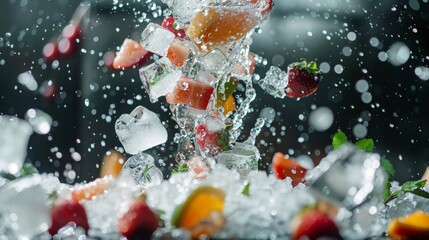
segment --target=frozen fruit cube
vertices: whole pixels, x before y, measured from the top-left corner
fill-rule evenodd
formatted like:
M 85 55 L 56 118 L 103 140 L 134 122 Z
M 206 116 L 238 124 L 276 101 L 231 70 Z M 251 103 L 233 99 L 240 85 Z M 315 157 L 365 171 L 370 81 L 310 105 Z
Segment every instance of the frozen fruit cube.
M 174 69 L 170 61 L 166 58 L 163 58 L 151 64 L 140 69 L 140 77 L 143 83 L 144 87 L 149 95 L 151 102 L 156 102 L 158 98 L 172 92 L 175 87 L 177 82 L 180 78 L 182 76 L 181 71 Z
M 207 108 L 209 102 L 214 89 L 211 85 L 191 79 L 187 77 L 183 76 L 178 82 L 176 86 L 172 92 L 165 96 L 168 103 L 173 104 L 181 103 L 197 109 L 204 110 Z
M 142 106 L 138 106 L 129 114 L 124 114 L 115 122 L 115 130 L 126 152 L 131 154 L 135 154 L 166 142 L 168 136 L 165 128 L 156 114 Z
M 223 75 L 225 72 L 225 70 L 230 64 L 228 60 L 226 55 L 220 50 L 218 49 L 214 49 L 203 57 L 202 60 L 202 66 L 203 64 L 205 70 L 216 76 Z
M 227 168 L 237 170 L 240 174 L 245 175 L 249 173 L 250 171 L 254 171 L 258 170 L 258 163 L 260 156 L 259 150 L 254 146 L 250 144 L 241 143 L 237 143 L 233 149 L 227 151 L 221 152 L 216 156 L 216 160 L 221 164 L 227 167 Z
M 279 98 L 283 98 L 286 96 L 285 89 L 288 83 L 288 80 L 287 73 L 283 71 L 279 68 L 275 66 L 271 66 L 271 67 L 267 73 L 266 72 L 266 77 L 258 82 L 258 83 L 263 90 L 269 94 L 275 97 Z
M 154 53 L 162 56 L 166 56 L 169 47 L 171 43 L 175 37 L 175 34 L 159 25 L 153 23 L 149 23 L 141 35 L 141 43 L 144 49 Z

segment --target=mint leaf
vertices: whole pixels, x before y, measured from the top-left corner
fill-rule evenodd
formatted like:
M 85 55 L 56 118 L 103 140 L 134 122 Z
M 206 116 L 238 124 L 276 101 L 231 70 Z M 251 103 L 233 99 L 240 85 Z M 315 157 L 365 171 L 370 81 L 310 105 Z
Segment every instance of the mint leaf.
M 23 165 L 19 172 L 14 175 L 6 172 L 0 172 L 0 176 L 10 181 L 16 180 L 16 179 L 31 175 L 37 173 L 38 173 L 38 171 L 32 164 L 28 163 L 27 163 Z
M 154 167 L 152 166 L 146 166 L 144 170 L 143 171 L 142 175 L 143 179 L 148 180 L 148 182 L 151 178 L 149 174 L 149 171 Z
M 420 180 L 416 181 L 409 181 L 405 183 L 401 186 L 401 190 L 404 192 L 411 192 L 417 189 L 422 188 L 425 186 L 426 182 L 426 180 Z
M 385 201 L 390 198 L 391 194 L 392 196 L 391 189 L 391 185 L 390 181 L 386 181 L 385 190 L 384 188 L 383 194 L 383 198 Z
M 381 166 L 387 174 L 388 176 L 388 181 L 392 181 L 394 177 L 395 173 L 395 170 L 391 162 L 383 156 L 381 160 Z
M 247 183 L 242 191 L 242 194 L 246 196 L 250 196 L 249 192 L 250 188 L 250 183 L 251 182 Z
M 366 152 L 372 152 L 374 149 L 374 143 L 372 139 L 368 139 L 364 138 L 355 143 L 355 147 L 356 146 L 361 149 L 365 151 Z
M 186 163 L 182 163 L 180 164 L 175 168 L 172 170 L 172 174 L 185 172 L 189 171 L 189 168 L 187 164 Z
M 426 184 L 426 180 L 419 180 L 417 181 L 409 181 L 405 183 L 401 186 L 401 189 L 396 191 L 392 193 L 389 197 L 385 198 L 385 204 L 394 199 L 401 193 L 411 193 L 421 197 L 429 199 L 429 192 L 427 192 L 422 188 L 424 188 Z
M 347 136 L 340 130 L 338 130 L 338 131 L 334 136 L 332 142 L 332 147 L 335 149 L 337 149 L 342 145 L 348 142 Z

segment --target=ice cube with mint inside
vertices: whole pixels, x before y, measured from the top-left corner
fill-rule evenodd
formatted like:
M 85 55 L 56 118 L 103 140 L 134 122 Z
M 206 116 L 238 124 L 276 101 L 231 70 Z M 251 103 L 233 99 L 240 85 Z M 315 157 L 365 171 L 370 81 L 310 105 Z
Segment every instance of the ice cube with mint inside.
M 155 166 L 154 159 L 151 155 L 143 153 L 136 154 L 138 155 L 130 157 L 124 165 L 121 174 L 130 173 L 134 180 L 136 184 L 143 186 L 155 185 L 159 185 L 163 179 L 163 175 L 160 169 Z
M 227 167 L 227 168 L 237 170 L 240 174 L 245 175 L 252 171 L 258 170 L 258 162 L 260 158 L 260 154 L 258 149 L 254 146 L 250 144 L 241 143 L 237 143 L 233 149 L 219 153 L 216 157 L 217 162 Z
M 175 38 L 175 34 L 159 25 L 153 23 L 149 23 L 142 33 L 141 36 L 141 41 L 140 39 L 141 44 L 146 50 L 162 56 L 166 56 L 168 51 L 169 46 L 174 39 Z
M 144 87 L 150 98 L 151 102 L 156 102 L 159 97 L 164 96 L 169 93 L 173 91 L 178 81 L 182 75 L 181 71 L 174 68 L 172 64 L 168 58 L 162 58 L 157 61 L 151 64 L 140 69 L 140 77 Z

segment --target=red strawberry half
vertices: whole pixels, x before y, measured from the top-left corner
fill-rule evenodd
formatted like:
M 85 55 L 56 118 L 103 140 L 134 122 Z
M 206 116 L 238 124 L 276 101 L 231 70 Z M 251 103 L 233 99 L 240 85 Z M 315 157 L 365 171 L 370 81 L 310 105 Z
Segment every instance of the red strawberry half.
M 70 222 L 74 222 L 77 226 L 81 227 L 87 231 L 88 231 L 89 227 L 88 221 L 85 209 L 79 202 L 71 201 L 67 201 L 54 205 L 51 211 L 51 216 L 52 224 L 48 231 L 51 235 L 57 234 L 58 230 Z
M 151 235 L 155 232 L 158 227 L 158 218 L 156 214 L 149 208 L 143 200 L 138 200 L 131 204 L 131 205 L 127 212 L 119 219 L 118 226 L 120 234 L 130 240 L 133 239 L 150 239 Z
M 228 150 L 229 148 L 229 131 L 228 127 L 224 124 L 222 120 L 212 117 L 207 120 L 208 125 L 213 125 L 224 126 L 219 129 L 210 129 L 207 124 L 201 124 L 196 127 L 196 141 L 199 147 L 203 152 L 207 152 L 215 156 L 218 152 Z
M 176 28 L 177 24 L 172 16 L 169 16 L 165 18 L 162 23 L 162 27 L 163 27 L 168 30 L 175 34 L 176 37 L 182 39 L 184 38 L 186 34 L 184 29 L 178 29 Z
M 318 68 L 316 62 L 313 61 L 309 63 L 305 61 L 300 62 L 296 62 L 289 65 L 288 70 L 288 84 L 285 90 L 288 97 L 291 98 L 300 98 L 308 96 L 314 93 L 318 88 L 320 80 L 320 73 Z
M 338 228 L 336 224 L 330 217 L 323 213 L 315 210 L 308 210 L 301 215 L 294 219 L 292 223 L 292 239 L 296 240 L 303 239 L 314 240 L 318 239 L 322 237 L 328 237 L 328 239 L 342 239 Z
M 126 38 L 123 43 L 113 62 L 113 65 L 112 65 L 114 69 L 124 69 L 141 64 L 148 60 L 152 54 L 152 53 L 144 49 L 142 45 L 138 42 L 131 39 Z

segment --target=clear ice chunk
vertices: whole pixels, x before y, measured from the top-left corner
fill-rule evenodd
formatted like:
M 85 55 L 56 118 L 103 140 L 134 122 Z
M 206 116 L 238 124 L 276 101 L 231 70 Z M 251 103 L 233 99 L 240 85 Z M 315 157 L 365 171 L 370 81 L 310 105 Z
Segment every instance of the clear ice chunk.
M 141 43 L 144 48 L 149 51 L 162 56 L 166 56 L 169 47 L 171 43 L 175 37 L 175 34 L 159 25 L 153 23 L 149 23 L 142 33 L 141 36 Z
M 132 176 L 136 184 L 141 185 L 139 186 L 159 185 L 163 179 L 163 173 L 159 168 L 155 166 L 154 159 L 151 155 L 143 153 L 138 154 L 133 156 L 129 158 L 123 166 L 121 174 L 131 173 Z
M 162 58 L 157 61 L 149 65 L 144 67 L 139 70 L 140 77 L 144 87 L 150 98 L 151 102 L 156 102 L 158 98 L 172 92 L 176 85 L 177 85 L 177 81 L 181 78 L 182 74 L 180 70 L 175 69 L 172 64 L 168 58 Z
M 260 154 L 258 149 L 254 146 L 250 144 L 241 143 L 237 143 L 233 149 L 227 151 L 221 152 L 216 155 L 217 162 L 225 166 L 229 169 L 237 170 L 240 174 L 245 175 L 252 171 L 258 170 L 258 162 L 260 158 Z
M 206 71 L 214 75 L 215 77 L 223 75 L 228 67 L 231 67 L 227 57 L 220 49 L 215 49 L 210 52 L 204 56 L 202 58 L 202 65 Z
M 279 68 L 275 66 L 271 66 L 271 67 L 267 73 L 265 78 L 260 80 L 258 83 L 263 90 L 274 97 L 279 98 L 283 98 L 286 96 L 285 89 L 288 83 L 288 78 L 287 73 L 283 71 Z
M 21 168 L 25 159 L 27 152 L 27 145 L 30 137 L 33 131 L 30 125 L 25 121 L 13 116 L 4 115 L 0 115 L 0 172 L 4 171 L 12 174 L 16 174 Z
M 129 114 L 122 114 L 115 124 L 115 131 L 126 152 L 131 154 L 135 154 L 166 142 L 168 137 L 166 129 L 162 124 L 156 113 L 149 110 L 142 106 L 138 106 Z
M 49 133 L 53 121 L 51 116 L 44 112 L 40 110 L 36 109 L 29 109 L 26 113 L 25 117 L 26 119 L 30 124 L 35 132 L 43 135 Z
M 54 235 L 52 239 L 55 240 L 88 240 L 87 236 L 85 235 L 85 231 L 83 228 L 79 227 L 76 226 L 76 223 L 72 222 L 70 222 L 63 227 L 59 229 L 57 234 Z
M 306 177 L 306 181 L 310 184 L 310 188 L 315 195 L 337 206 L 348 209 L 352 209 L 359 206 L 372 198 L 382 196 L 383 191 L 385 184 L 385 175 L 383 171 L 380 167 L 380 156 L 377 154 L 367 153 L 357 148 L 350 144 L 346 144 L 337 150 L 331 152 L 321 161 L 319 165 L 307 173 Z M 340 183 L 337 179 L 342 179 Z
M 167 4 L 171 10 L 175 20 L 182 24 L 185 24 L 190 22 L 195 16 L 208 2 L 207 0 L 163 0 L 163 2 Z
M 3 228 L 0 232 L 2 234 L 6 234 L 6 239 L 31 239 L 35 236 L 40 234 L 47 230 L 51 224 L 51 220 L 49 208 L 47 203 L 48 196 L 42 188 L 41 183 L 44 179 L 39 175 L 32 175 L 9 182 L 0 188 L 0 229 Z

